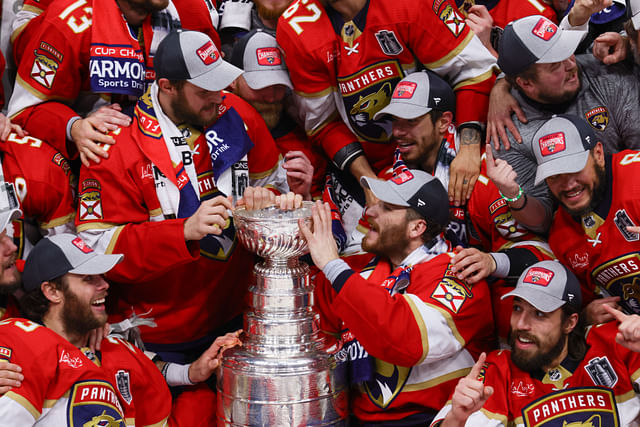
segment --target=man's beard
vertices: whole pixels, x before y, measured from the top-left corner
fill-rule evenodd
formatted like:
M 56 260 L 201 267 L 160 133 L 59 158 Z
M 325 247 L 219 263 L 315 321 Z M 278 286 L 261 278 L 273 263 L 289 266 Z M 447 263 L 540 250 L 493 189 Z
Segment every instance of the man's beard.
M 366 234 L 361 244 L 363 250 L 367 252 L 382 256 L 389 257 L 390 254 L 396 254 L 401 253 L 407 248 L 409 243 L 405 235 L 406 229 L 406 221 L 405 223 L 392 226 L 383 232 L 378 231 L 378 239 L 372 244 L 368 243 Z
M 251 104 L 258 112 L 262 117 L 266 124 L 268 129 L 271 130 L 279 123 L 282 115 L 283 109 L 283 103 L 279 102 L 269 103 L 256 101 L 251 103 Z
M 556 196 L 551 193 L 551 196 L 562 205 L 565 210 L 573 217 L 579 217 L 588 214 L 596 209 L 604 199 L 607 188 L 606 172 L 604 166 L 601 166 L 594 162 L 594 166 L 596 174 L 597 181 L 594 187 L 590 203 L 582 209 L 570 209 L 559 200 Z
M 175 117 L 178 121 L 177 125 L 183 123 L 198 126 L 204 128 L 214 123 L 218 116 L 218 107 L 216 104 L 215 113 L 210 114 L 210 116 L 204 116 L 194 111 L 184 102 L 184 98 L 177 98 L 171 101 L 171 107 Z
M 21 276 L 17 269 L 15 271 L 15 275 L 8 280 L 4 282 L 0 283 L 0 295 L 8 295 L 13 294 L 17 290 L 21 288 Z M 10 267 L 14 265 L 17 259 L 17 255 L 15 253 L 6 264 L 3 268 L 2 275 L 4 281 L 4 274 L 5 276 L 7 266 Z
M 274 20 L 278 19 L 283 12 L 289 7 L 291 2 L 278 8 L 269 7 L 264 5 L 260 2 L 255 2 L 257 12 L 260 17 L 267 20 Z
M 539 101 L 543 104 L 549 105 L 560 104 L 565 104 L 570 102 L 574 100 L 580 91 L 582 79 L 582 74 L 579 67 L 576 71 L 578 78 L 579 84 L 575 91 L 571 92 L 564 92 L 558 93 L 553 90 L 553 88 L 549 88 L 544 92 L 538 94 Z
M 553 347 L 546 352 L 541 352 L 528 356 L 525 352 L 521 352 L 515 345 L 516 337 L 513 331 L 509 331 L 508 342 L 511 348 L 511 358 L 513 363 L 520 369 L 529 373 L 548 367 L 562 352 L 566 343 L 567 335 L 561 335 Z M 534 342 L 539 347 L 540 343 L 536 337 L 525 333 L 517 334 Z
M 98 318 L 93 312 L 90 304 L 84 304 L 68 288 L 63 291 L 65 300 L 65 304 L 62 316 L 63 324 L 66 332 L 76 335 L 83 335 L 94 329 L 104 326 L 107 318 L 102 319 Z

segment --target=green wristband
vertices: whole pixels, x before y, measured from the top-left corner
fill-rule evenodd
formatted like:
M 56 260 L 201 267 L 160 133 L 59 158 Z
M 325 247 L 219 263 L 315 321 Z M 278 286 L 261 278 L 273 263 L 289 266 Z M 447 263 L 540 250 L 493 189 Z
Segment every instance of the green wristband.
M 517 195 L 513 198 L 510 198 L 506 196 L 500 191 L 499 192 L 502 198 L 508 202 L 511 203 L 515 202 L 519 200 L 523 197 L 524 193 L 523 189 L 519 186 L 519 190 Z

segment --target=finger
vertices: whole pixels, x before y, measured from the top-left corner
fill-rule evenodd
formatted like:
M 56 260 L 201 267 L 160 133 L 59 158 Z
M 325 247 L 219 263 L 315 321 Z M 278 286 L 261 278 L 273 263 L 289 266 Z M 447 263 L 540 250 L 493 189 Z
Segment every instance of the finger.
M 83 152 L 80 152 L 79 155 L 81 162 L 85 167 L 90 167 L 90 163 L 86 156 L 85 156 Z
M 529 121 L 528 120 L 524 112 L 519 105 L 520 104 L 517 104 L 513 105 L 513 110 L 516 115 L 516 116 L 520 122 L 525 124 Z M 522 142 L 522 139 L 520 134 L 516 127 L 515 129 L 515 134 L 512 130 L 512 132 L 517 141 L 520 143 Z
M 92 151 L 88 149 L 84 149 L 83 152 L 87 161 L 87 166 L 89 166 L 91 161 L 97 164 L 101 162 L 100 158 L 95 155 Z
M 510 144 L 505 128 L 502 124 L 501 124 L 497 126 L 497 129 L 499 137 L 505 147 L 510 146 Z
M 640 233 L 640 226 L 626 226 L 627 230 L 634 233 Z
M 606 312 L 613 316 L 614 318 L 620 322 L 624 322 L 629 316 L 626 315 L 622 312 L 606 304 L 602 306 Z
M 474 175 L 468 178 L 469 182 L 466 188 L 465 201 L 469 200 L 471 196 L 477 180 L 478 176 L 479 175 Z
M 485 151 L 486 155 L 485 161 L 487 168 L 487 169 L 492 168 L 495 166 L 495 162 L 493 152 L 491 145 L 491 144 L 487 143 L 485 147 Z
M 476 380 L 480 374 L 484 364 L 486 360 L 486 353 L 484 352 L 483 351 L 467 376 L 467 378 L 470 378 Z

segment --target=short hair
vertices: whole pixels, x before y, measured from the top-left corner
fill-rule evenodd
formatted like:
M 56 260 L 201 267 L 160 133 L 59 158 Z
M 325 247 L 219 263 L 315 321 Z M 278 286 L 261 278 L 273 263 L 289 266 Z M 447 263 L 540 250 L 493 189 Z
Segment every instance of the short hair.
M 519 73 L 513 75 L 505 73 L 505 80 L 513 87 L 520 91 L 521 91 L 521 87 L 517 84 L 516 79 L 519 78 L 527 80 L 537 81 L 536 62 L 528 66 L 523 70 Z
M 432 109 L 428 114 L 431 119 L 432 125 L 434 125 L 435 127 L 436 122 L 442 117 L 445 111 Z
M 178 90 L 180 90 L 185 86 L 186 80 L 181 80 L 183 79 L 178 80 L 168 79 L 170 84 Z
M 425 217 L 413 208 L 406 208 L 406 221 L 418 220 L 423 219 L 426 223 L 427 229 L 421 236 L 424 244 L 428 243 L 445 230 L 447 226 L 443 226 L 434 220 L 430 218 Z
M 633 24 L 632 19 L 628 19 L 624 24 L 624 30 L 625 30 L 630 41 L 632 41 L 634 44 L 637 39 L 638 34 L 638 30 L 636 30 Z
M 564 304 L 562 307 L 562 324 L 564 325 L 571 315 L 577 313 L 579 316 L 578 322 L 574 328 L 568 335 L 568 343 L 567 341 L 568 355 L 575 360 L 582 360 L 586 354 L 587 348 L 585 333 L 585 326 L 583 318 L 575 308 L 568 304 Z
M 50 302 L 42 292 L 41 287 L 37 287 L 37 288 L 27 292 L 21 297 L 19 303 L 22 316 L 37 323 L 43 323 L 43 318 L 48 311 L 49 310 Z M 64 275 L 55 278 L 48 281 L 53 284 L 55 288 L 64 292 L 68 289 L 68 281 L 66 280 Z

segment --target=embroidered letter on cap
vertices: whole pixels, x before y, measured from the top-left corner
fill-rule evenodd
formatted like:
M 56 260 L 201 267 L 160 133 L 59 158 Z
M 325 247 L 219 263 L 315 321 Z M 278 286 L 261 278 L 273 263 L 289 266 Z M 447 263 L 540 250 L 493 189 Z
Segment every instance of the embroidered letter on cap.
M 527 273 L 523 281 L 524 283 L 528 283 L 537 285 L 542 286 L 548 286 L 550 282 L 554 275 L 554 272 L 545 268 L 539 267 L 532 267 Z
M 557 31 L 557 26 L 552 22 L 545 18 L 540 18 L 540 19 L 533 29 L 532 33 L 545 41 L 547 41 L 551 39 Z
M 208 41 L 206 44 L 201 47 L 196 51 L 198 55 L 205 65 L 209 65 L 213 63 L 218 59 L 219 55 L 217 50 L 212 42 Z
M 392 98 L 401 99 L 408 99 L 412 97 L 414 93 L 417 86 L 416 82 L 400 82 L 397 86 L 393 94 Z
M 264 48 L 257 48 L 256 52 L 258 64 L 264 66 L 274 66 L 281 65 L 282 62 L 280 57 L 280 53 L 278 49 L 274 47 L 268 47 Z
M 560 132 L 556 132 L 558 133 L 549 134 L 540 138 L 539 143 L 540 151 L 542 156 L 546 156 L 554 154 L 565 150 L 566 146 L 565 138 L 564 133 Z

